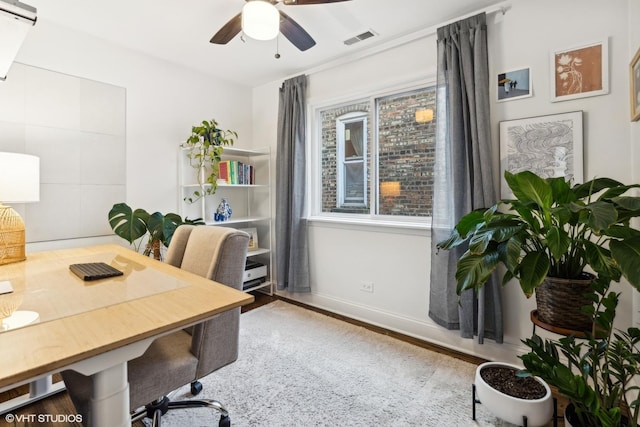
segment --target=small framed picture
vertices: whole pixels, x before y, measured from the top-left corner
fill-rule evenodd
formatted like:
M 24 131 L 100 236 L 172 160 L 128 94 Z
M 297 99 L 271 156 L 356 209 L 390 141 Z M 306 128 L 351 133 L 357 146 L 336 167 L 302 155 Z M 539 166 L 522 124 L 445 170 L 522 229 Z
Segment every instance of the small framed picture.
M 581 183 L 583 179 L 583 133 L 582 110 L 565 113 L 503 121 L 499 123 L 500 135 L 501 199 L 512 199 L 513 195 L 504 178 L 505 171 L 516 173 L 527 170 L 535 173 L 543 178 L 556 177 L 562 177 L 575 183 Z
M 608 56 L 608 39 L 596 42 L 553 51 L 550 58 L 551 68 L 551 102 L 601 95 L 609 93 Z
M 498 74 L 497 79 L 497 101 L 499 102 L 530 97 L 532 96 L 532 90 L 531 71 L 528 67 L 513 70 Z
M 630 81 L 631 113 L 631 121 L 638 121 L 640 118 L 640 47 L 631 61 L 630 66 Z
M 249 234 L 250 236 L 249 244 L 248 249 L 249 251 L 253 251 L 258 250 L 259 246 L 258 241 L 258 236 L 257 229 L 255 228 L 243 228 L 245 229 L 240 229 L 238 230 L 243 231 Z

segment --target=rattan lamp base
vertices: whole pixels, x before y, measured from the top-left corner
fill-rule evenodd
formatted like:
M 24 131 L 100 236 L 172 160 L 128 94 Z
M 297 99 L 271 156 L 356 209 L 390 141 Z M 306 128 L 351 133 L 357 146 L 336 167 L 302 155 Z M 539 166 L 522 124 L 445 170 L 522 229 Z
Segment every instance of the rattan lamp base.
M 26 259 L 25 250 L 25 228 L 23 220 L 17 212 L 10 206 L 0 204 L 0 265 L 23 261 Z

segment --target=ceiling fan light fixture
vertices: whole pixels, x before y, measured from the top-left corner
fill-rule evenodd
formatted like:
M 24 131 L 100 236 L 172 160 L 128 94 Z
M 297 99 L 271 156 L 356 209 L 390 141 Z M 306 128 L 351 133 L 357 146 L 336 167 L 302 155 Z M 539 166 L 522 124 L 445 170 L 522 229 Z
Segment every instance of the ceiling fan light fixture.
M 249 37 L 259 40 L 270 40 L 276 38 L 279 32 L 280 16 L 277 8 L 272 4 L 266 1 L 258 0 L 249 1 L 243 6 L 242 15 L 242 31 Z

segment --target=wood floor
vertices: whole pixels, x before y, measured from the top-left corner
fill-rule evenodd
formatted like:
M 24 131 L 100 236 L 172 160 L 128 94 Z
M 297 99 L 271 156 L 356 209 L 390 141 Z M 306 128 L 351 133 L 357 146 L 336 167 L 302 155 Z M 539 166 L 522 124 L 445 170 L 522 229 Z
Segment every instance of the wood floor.
M 480 364 L 486 360 L 458 352 L 454 352 L 443 347 L 438 346 L 401 334 L 390 331 L 325 311 L 309 307 L 290 300 L 287 301 L 347 322 L 368 328 L 373 331 L 393 337 L 427 349 L 448 355 L 475 364 Z M 49 417 L 54 417 L 59 414 L 66 415 L 73 415 L 77 412 L 66 392 L 61 392 L 55 395 L 10 412 L 16 416 L 22 415 L 34 418 L 33 414 L 44 414 Z M 0 426 L 33 427 L 44 427 L 81 426 L 81 423 L 69 424 L 62 424 L 58 422 L 40 422 L 36 419 L 19 422 L 8 423 L 4 415 L 0 415 Z M 278 297 L 270 296 L 257 292 L 255 292 L 255 302 L 242 308 L 242 313 L 274 301 Z M 25 386 L 0 394 L 0 403 L 29 392 L 28 388 Z M 563 413 L 565 402 L 559 398 L 559 414 Z M 134 427 L 144 427 L 143 422 L 139 421 L 133 424 Z M 59 381 L 59 375 L 54 376 L 54 382 Z M 559 421 L 557 426 L 564 426 L 563 422 Z M 551 421 L 547 427 L 554 426 Z

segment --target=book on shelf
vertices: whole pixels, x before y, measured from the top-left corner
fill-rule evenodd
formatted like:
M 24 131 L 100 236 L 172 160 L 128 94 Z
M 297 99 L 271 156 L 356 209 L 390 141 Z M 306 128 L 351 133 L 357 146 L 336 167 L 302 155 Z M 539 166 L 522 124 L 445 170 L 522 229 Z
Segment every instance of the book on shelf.
M 222 179 L 226 181 L 228 183 L 230 183 L 229 166 L 229 162 L 228 160 L 226 161 L 221 161 L 219 164 L 219 170 L 218 179 Z
M 255 170 L 253 166 L 236 160 L 227 160 L 229 161 L 220 162 L 219 167 L 219 177 L 222 179 L 226 179 L 227 183 L 233 185 L 253 185 L 255 182 Z

